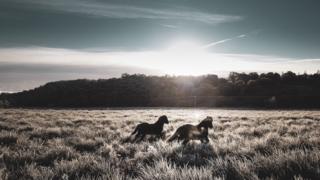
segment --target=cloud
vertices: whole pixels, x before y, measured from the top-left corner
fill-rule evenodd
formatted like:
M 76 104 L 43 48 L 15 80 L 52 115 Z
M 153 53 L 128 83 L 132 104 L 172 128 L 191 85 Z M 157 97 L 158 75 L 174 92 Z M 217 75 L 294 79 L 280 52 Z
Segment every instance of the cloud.
M 105 79 L 115 77 L 120 77 L 122 73 L 128 73 L 132 74 L 137 72 L 145 74 L 157 74 L 157 72 L 142 68 L 129 67 L 125 66 L 107 65 L 73 65 L 63 64 L 59 65 L 55 64 L 41 64 L 25 62 L 26 63 L 14 63 L 0 64 L 0 90 L 3 92 L 12 92 L 24 90 L 31 89 L 52 81 L 66 80 L 77 79 Z
M 178 29 L 179 27 L 175 25 L 167 24 L 159 24 L 162 26 L 168 28 L 174 29 Z
M 242 35 L 237 36 L 237 38 L 243 38 L 248 36 L 246 34 L 242 34 Z
M 1 91 L 0 89 L 0 94 L 5 93 L 14 93 L 14 91 Z
M 0 89 L 2 92 L 13 91 L 13 92 L 31 89 L 52 81 L 76 79 L 104 79 L 121 76 L 122 73 L 128 73 L 159 74 L 157 70 L 140 67 L 136 67 L 120 62 L 116 63 L 121 53 L 110 53 L 86 52 L 63 49 L 44 48 L 38 47 L 31 48 L 20 48 L 0 49 Z
M 299 73 L 314 73 L 318 71 L 320 66 L 320 59 L 295 59 L 291 58 L 252 54 L 228 54 L 204 52 L 189 52 L 179 53 L 163 51 L 148 51 L 124 52 L 82 51 L 76 50 L 36 47 L 29 48 L 4 48 L 0 49 L 0 90 L 5 91 L 18 91 L 35 87 L 50 81 L 84 78 L 94 79 L 116 77 L 120 76 L 123 73 L 140 73 L 156 75 L 172 74 L 179 75 L 186 75 L 217 74 L 220 76 L 227 76 L 230 71 L 243 72 L 282 72 L 291 71 Z
M 233 40 L 234 39 L 229 38 L 227 39 L 226 39 L 218 41 L 213 42 L 206 45 L 202 46 L 203 49 L 206 49 L 217 45 L 220 44 Z
M 237 70 L 262 71 L 285 71 L 290 70 L 303 72 L 305 70 L 316 71 L 319 66 L 320 59 L 297 59 L 291 58 L 252 54 L 232 54 L 212 53 L 203 51 L 199 52 L 191 52 L 179 53 L 168 51 L 133 51 L 135 52 L 117 51 L 112 52 L 104 51 L 86 51 L 54 48 L 34 47 L 28 48 L 4 48 L 0 49 L 0 68 L 1 72 L 4 72 L 3 66 L 10 64 L 23 64 L 65 66 L 63 65 L 88 67 L 95 66 L 113 66 L 136 67 L 152 70 L 165 70 L 171 66 L 175 66 L 180 67 L 181 65 L 192 68 L 196 67 L 205 70 L 203 73 L 210 73 L 209 70 L 212 69 L 228 70 L 233 71 Z M 289 69 L 285 68 L 288 64 L 295 68 Z
M 126 19 L 145 19 L 168 20 L 180 20 L 195 21 L 210 24 L 216 24 L 228 22 L 239 21 L 243 19 L 243 17 L 234 15 L 215 14 L 203 12 L 197 10 L 187 9 L 182 10 L 180 9 L 160 9 L 128 5 L 106 3 L 94 1 L 72 0 L 56 0 L 52 1 L 36 0 L 28 0 L 20 1 L 16 0 L 12 0 L 9 2 L 23 3 L 31 8 L 40 8 L 71 13 L 76 13 L 89 15 L 99 17 L 117 18 Z
M 231 41 L 238 39 L 240 39 L 248 37 L 250 35 L 255 35 L 259 34 L 261 30 L 255 30 L 248 33 L 244 34 L 243 34 L 230 38 L 225 39 L 223 40 L 212 42 L 201 47 L 204 49 L 205 49 L 221 44 Z
M 229 41 L 236 40 L 234 39 L 239 39 L 247 37 L 247 36 L 246 34 L 242 34 L 237 36 L 236 36 L 232 38 L 228 38 L 223 40 L 212 42 L 206 45 L 202 46 L 203 49 L 205 49 L 221 44 L 225 43 Z

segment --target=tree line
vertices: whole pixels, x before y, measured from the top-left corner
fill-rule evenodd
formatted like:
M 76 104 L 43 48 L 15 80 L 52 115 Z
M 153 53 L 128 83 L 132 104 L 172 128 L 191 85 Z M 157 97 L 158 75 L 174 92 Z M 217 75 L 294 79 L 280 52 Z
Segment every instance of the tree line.
M 308 74 L 296 74 L 289 71 L 281 74 L 272 72 L 259 74 L 254 72 L 252 73 L 243 73 L 231 72 L 227 78 L 220 78 L 216 75 L 190 76 L 148 76 L 141 74 L 124 74 L 119 78 L 92 80 L 83 79 L 66 81 L 51 82 L 37 88 L 12 94 L 0 94 L 0 105 L 8 107 L 159 107 L 163 106 L 172 107 L 248 107 L 303 108 L 320 107 L 320 73 Z

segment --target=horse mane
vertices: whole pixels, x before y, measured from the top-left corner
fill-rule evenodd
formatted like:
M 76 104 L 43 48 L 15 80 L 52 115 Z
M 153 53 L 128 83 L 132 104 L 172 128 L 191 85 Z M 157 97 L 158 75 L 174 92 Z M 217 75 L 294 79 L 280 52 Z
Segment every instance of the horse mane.
M 198 124 L 197 127 L 200 128 L 204 127 L 205 128 L 212 127 L 212 121 L 213 121 L 212 117 L 208 116 Z
M 162 126 L 165 122 L 165 120 L 169 120 L 167 118 L 167 116 L 163 115 L 164 116 L 160 116 L 158 119 L 154 124 L 162 124 Z

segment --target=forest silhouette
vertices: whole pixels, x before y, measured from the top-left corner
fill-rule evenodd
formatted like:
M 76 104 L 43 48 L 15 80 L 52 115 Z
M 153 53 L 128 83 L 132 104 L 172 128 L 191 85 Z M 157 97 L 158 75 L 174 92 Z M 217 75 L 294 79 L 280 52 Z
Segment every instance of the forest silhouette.
M 269 72 L 260 74 L 256 73 L 241 73 L 231 72 L 227 78 L 220 78 L 216 75 L 190 76 L 149 76 L 141 74 L 124 74 L 119 78 L 92 80 L 83 79 L 75 80 L 51 82 L 31 90 L 10 94 L 0 94 L 0 105 L 6 107 L 251 107 L 274 108 L 316 108 L 320 107 L 320 73 L 308 74 L 296 74 L 289 71 L 281 74 Z

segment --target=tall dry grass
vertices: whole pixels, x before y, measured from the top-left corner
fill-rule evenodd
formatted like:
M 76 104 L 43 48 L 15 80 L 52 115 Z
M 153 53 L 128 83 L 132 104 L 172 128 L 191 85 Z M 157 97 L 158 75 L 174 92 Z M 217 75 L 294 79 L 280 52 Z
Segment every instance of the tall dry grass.
M 238 110 L 181 109 L 151 109 L 117 110 L 37 110 L 15 109 L 0 109 L 0 179 L 160 179 L 181 179 L 185 180 L 198 179 L 319 179 L 320 175 L 320 111 L 272 111 Z M 175 129 L 181 125 L 187 123 L 197 124 L 200 120 L 207 116 L 212 116 L 214 120 L 214 129 L 209 132 L 210 144 L 204 144 L 194 141 L 185 146 L 175 142 L 170 144 L 163 140 L 157 140 L 151 137 L 140 143 L 126 143 L 127 139 L 137 124 L 144 121 L 151 122 L 156 121 L 157 117 L 164 114 L 168 116 L 170 123 L 164 127 L 167 137 L 174 133 Z

